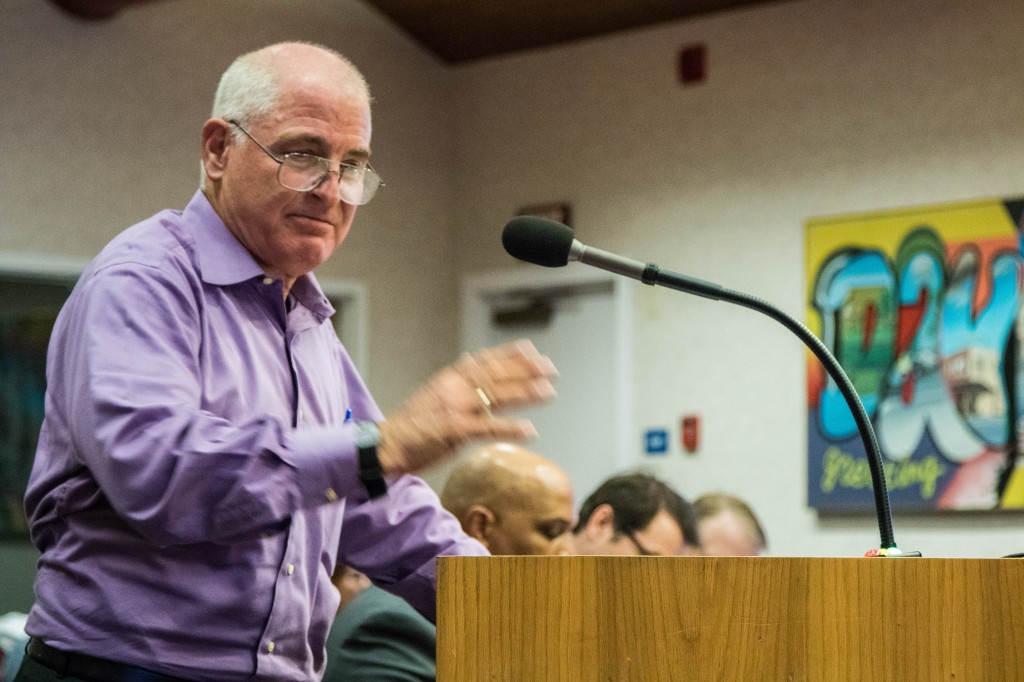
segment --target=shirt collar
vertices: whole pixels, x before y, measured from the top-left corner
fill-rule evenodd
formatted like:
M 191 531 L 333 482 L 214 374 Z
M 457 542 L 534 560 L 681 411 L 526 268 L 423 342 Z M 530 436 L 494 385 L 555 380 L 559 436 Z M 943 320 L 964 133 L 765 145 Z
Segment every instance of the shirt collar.
M 228 229 L 203 192 L 199 189 L 184 210 L 184 224 L 190 227 L 195 244 L 202 278 L 204 282 L 218 286 L 226 286 L 240 283 L 256 277 L 263 277 L 263 271 L 249 253 Z
M 296 280 L 291 289 L 291 294 L 300 303 L 309 309 L 322 320 L 334 316 L 335 310 L 322 290 L 313 273 L 309 273 Z
M 264 272 L 251 255 L 230 231 L 216 212 L 202 190 L 197 191 L 184 210 L 184 223 L 192 228 L 201 277 L 204 282 L 217 286 L 229 286 L 265 276 Z M 332 316 L 335 310 L 328 301 L 314 275 L 309 272 L 296 280 L 292 287 L 291 292 L 295 299 L 318 316 L 325 319 Z

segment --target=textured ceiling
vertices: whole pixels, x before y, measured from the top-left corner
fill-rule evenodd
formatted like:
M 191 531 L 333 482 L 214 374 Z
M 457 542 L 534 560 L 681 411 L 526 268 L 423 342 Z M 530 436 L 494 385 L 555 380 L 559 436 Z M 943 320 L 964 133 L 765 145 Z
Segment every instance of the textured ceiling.
M 414 39 L 447 63 L 461 63 L 503 54 L 566 43 L 590 37 L 667 21 L 720 12 L 740 7 L 779 1 L 775 0 L 591 0 L 579 3 L 562 0 L 363 0 L 386 16 Z M 100 20 L 111 17 L 119 11 L 130 11 L 131 6 L 155 0 L 50 0 L 69 13 L 82 18 Z
M 566 2 L 562 0 L 366 0 L 423 45 L 442 59 L 451 63 L 465 62 L 492 56 L 569 42 L 585 38 L 667 21 L 724 11 L 739 7 L 765 3 L 771 0 L 591 0 L 587 2 Z

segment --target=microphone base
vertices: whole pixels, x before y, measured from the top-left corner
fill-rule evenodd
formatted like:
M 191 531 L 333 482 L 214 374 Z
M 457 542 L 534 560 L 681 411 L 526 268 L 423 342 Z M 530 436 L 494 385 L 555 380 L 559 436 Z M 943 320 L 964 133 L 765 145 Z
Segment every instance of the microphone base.
M 865 553 L 864 557 L 889 558 L 920 558 L 923 556 L 921 552 L 916 550 L 904 552 L 895 548 L 895 551 L 890 550 L 876 549 L 869 550 Z

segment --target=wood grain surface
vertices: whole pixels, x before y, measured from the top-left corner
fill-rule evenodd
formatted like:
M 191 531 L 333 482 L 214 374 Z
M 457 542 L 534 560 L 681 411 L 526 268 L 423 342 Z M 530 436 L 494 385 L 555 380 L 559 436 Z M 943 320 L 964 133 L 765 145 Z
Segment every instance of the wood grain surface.
M 438 681 L 447 682 L 578 680 L 594 681 L 719 680 L 862 680 L 925 681 L 1024 680 L 1024 559 L 543 557 L 441 557 L 438 566 Z

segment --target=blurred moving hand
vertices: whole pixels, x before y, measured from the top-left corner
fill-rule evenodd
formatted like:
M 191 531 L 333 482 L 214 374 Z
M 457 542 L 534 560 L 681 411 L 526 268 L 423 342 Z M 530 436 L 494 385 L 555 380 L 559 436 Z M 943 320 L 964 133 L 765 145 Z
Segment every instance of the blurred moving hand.
M 543 403 L 556 395 L 552 381 L 558 374 L 550 358 L 541 354 L 531 342 L 521 340 L 463 355 L 454 364 L 439 371 L 397 411 L 380 424 L 381 436 L 378 454 L 384 473 L 391 474 L 415 472 L 451 456 L 461 446 L 473 440 L 523 440 L 536 436 L 536 429 L 528 419 L 500 416 L 501 411 Z

